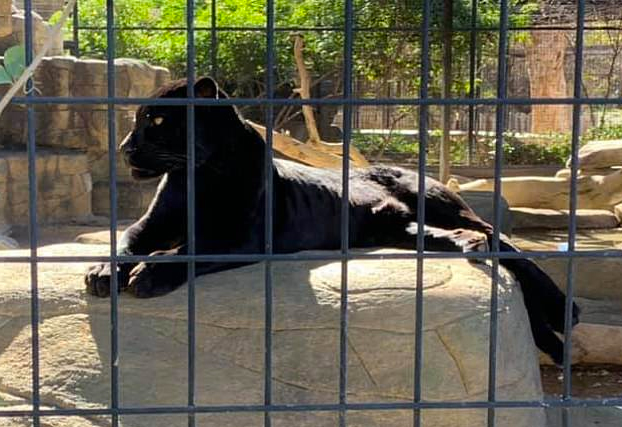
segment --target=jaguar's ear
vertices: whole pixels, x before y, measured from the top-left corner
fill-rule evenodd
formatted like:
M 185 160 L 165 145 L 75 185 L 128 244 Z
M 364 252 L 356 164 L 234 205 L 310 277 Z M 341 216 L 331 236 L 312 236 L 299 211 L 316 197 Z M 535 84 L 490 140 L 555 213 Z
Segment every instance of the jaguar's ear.
M 201 98 L 227 98 L 226 94 L 220 90 L 216 81 L 210 77 L 200 77 L 195 83 L 195 96 Z

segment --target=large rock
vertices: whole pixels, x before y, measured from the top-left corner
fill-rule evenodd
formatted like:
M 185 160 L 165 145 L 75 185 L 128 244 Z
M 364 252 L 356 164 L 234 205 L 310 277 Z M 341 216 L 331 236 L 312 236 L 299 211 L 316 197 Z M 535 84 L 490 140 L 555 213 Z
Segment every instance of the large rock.
M 88 168 L 87 155 L 69 152 L 61 153 L 38 152 L 36 159 L 37 199 L 37 219 L 38 223 L 61 222 L 66 222 L 70 219 L 88 217 L 91 213 L 91 200 L 92 180 Z M 28 159 L 26 153 L 21 151 L 0 151 L 0 224 L 5 223 L 18 225 L 29 223 L 29 198 Z
M 338 402 L 339 362 L 340 262 L 273 262 L 273 401 L 278 404 Z M 379 402 L 412 401 L 413 387 L 416 263 L 412 260 L 351 261 L 349 265 L 348 402 Z M 104 408 L 110 400 L 110 301 L 86 296 L 82 285 L 83 263 L 43 264 L 39 265 L 41 404 L 50 407 Z M 264 266 L 259 264 L 198 278 L 196 282 L 196 396 L 198 404 L 263 404 L 264 328 Z M 483 400 L 487 398 L 490 270 L 486 265 L 474 266 L 463 260 L 426 261 L 424 274 L 423 399 L 430 401 L 456 401 Z M 122 294 L 119 301 L 120 403 L 124 406 L 159 405 L 187 405 L 187 287 L 173 293 L 157 299 L 139 300 Z M 497 399 L 537 400 L 542 398 L 538 361 L 521 295 L 507 271 L 500 271 L 497 371 Z M 13 396 L 29 396 L 31 388 L 30 335 L 30 289 L 28 264 L 5 264 L 0 267 L 0 391 Z M 485 426 L 486 410 L 442 410 L 424 411 L 423 425 L 430 427 Z M 352 426 L 412 426 L 412 411 L 353 411 L 347 415 Z M 274 426 L 335 426 L 335 413 L 274 413 Z M 498 411 L 496 425 L 511 427 L 545 427 L 542 409 Z M 261 421 L 262 413 L 243 413 L 200 416 L 200 426 L 248 426 Z M 39 255 L 101 255 L 110 252 L 106 245 L 64 244 L 40 248 Z M 186 426 L 185 416 L 128 417 L 121 417 L 122 426 Z M 76 418 L 77 425 L 95 427 L 98 423 Z M 27 255 L 27 251 L 4 251 L 2 255 Z

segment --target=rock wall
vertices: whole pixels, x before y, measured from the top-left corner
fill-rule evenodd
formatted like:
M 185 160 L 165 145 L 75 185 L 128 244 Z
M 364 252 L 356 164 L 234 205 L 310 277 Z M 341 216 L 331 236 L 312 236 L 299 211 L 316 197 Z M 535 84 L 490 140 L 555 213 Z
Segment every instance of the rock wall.
M 8 48 L 20 44 L 25 44 L 25 36 L 24 31 L 25 25 L 25 18 L 24 11 L 13 6 L 11 10 L 10 21 L 4 10 L 0 9 L 0 55 Z M 32 16 L 33 20 L 33 46 L 36 54 L 39 52 L 50 35 L 51 26 L 38 14 L 33 12 Z M 63 42 L 62 37 L 60 34 L 54 41 L 47 55 L 59 55 L 63 53 Z
M 40 14 L 44 19 L 48 19 L 56 12 L 62 9 L 65 3 L 65 0 L 32 0 L 32 4 L 33 10 Z M 19 8 L 24 9 L 25 0 L 12 0 Z M 9 4 L 11 1 L 9 0 Z
M 43 152 L 37 156 L 36 163 L 37 191 L 37 210 L 38 222 L 64 222 L 70 219 L 78 219 L 90 216 L 92 211 L 91 206 L 92 182 L 86 155 L 78 153 L 49 153 Z M 29 201 L 28 160 L 25 152 L 14 152 L 0 151 L 0 224 L 27 224 L 29 220 Z
M 12 10 L 12 4 L 10 0 L 0 0 L 0 38 L 10 35 L 12 31 L 12 24 L 11 20 Z
M 35 133 L 37 149 L 46 152 L 39 157 L 45 163 L 48 155 L 79 153 L 85 158 L 86 173 L 90 175 L 88 190 L 93 200 L 87 205 L 81 203 L 82 208 L 75 215 L 97 214 L 102 215 L 109 213 L 108 109 L 106 104 L 63 104 L 59 105 L 36 105 L 35 110 Z M 41 96 L 78 98 L 83 97 L 107 97 L 107 62 L 100 60 L 78 59 L 72 57 L 46 57 L 35 73 L 35 84 Z M 171 77 L 165 68 L 151 66 L 141 61 L 129 59 L 117 59 L 115 63 L 116 97 L 145 97 Z M 153 182 L 137 185 L 131 183 L 127 167 L 119 159 L 117 163 L 119 200 L 117 208 L 120 218 L 135 218 L 146 208 L 157 184 Z M 26 106 L 13 104 L 0 117 L 0 150 L 7 150 L 19 157 L 20 152 L 24 157 L 27 138 Z M 116 136 L 117 145 L 130 130 L 136 105 L 118 105 L 115 110 Z M 69 219 L 70 212 L 54 212 L 43 208 L 40 220 L 45 222 Z M 25 219 L 9 212 L 4 218 L 11 223 L 20 223 Z M 41 187 L 42 197 L 48 198 L 47 187 Z M 23 196 L 27 198 L 27 187 L 20 187 Z M 5 93 L 7 87 L 0 87 L 0 96 Z M 16 203 L 8 199 L 7 204 Z

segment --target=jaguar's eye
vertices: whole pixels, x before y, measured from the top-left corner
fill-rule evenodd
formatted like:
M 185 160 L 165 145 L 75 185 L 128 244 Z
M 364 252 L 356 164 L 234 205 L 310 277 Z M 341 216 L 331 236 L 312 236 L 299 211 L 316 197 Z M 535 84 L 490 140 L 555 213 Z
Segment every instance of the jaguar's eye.
M 152 122 L 153 122 L 154 125 L 158 126 L 162 124 L 164 120 L 164 118 L 160 116 L 153 118 Z

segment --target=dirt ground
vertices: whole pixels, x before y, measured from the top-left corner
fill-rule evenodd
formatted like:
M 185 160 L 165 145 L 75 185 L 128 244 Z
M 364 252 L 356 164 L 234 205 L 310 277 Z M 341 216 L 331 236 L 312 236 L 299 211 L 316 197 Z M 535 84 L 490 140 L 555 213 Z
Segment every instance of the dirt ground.
M 610 365 L 588 365 L 584 366 L 572 366 L 572 396 L 580 398 L 618 398 L 622 397 L 622 366 Z M 545 394 L 553 396 L 561 396 L 563 392 L 563 374 L 562 369 L 552 366 L 541 366 L 543 387 Z

